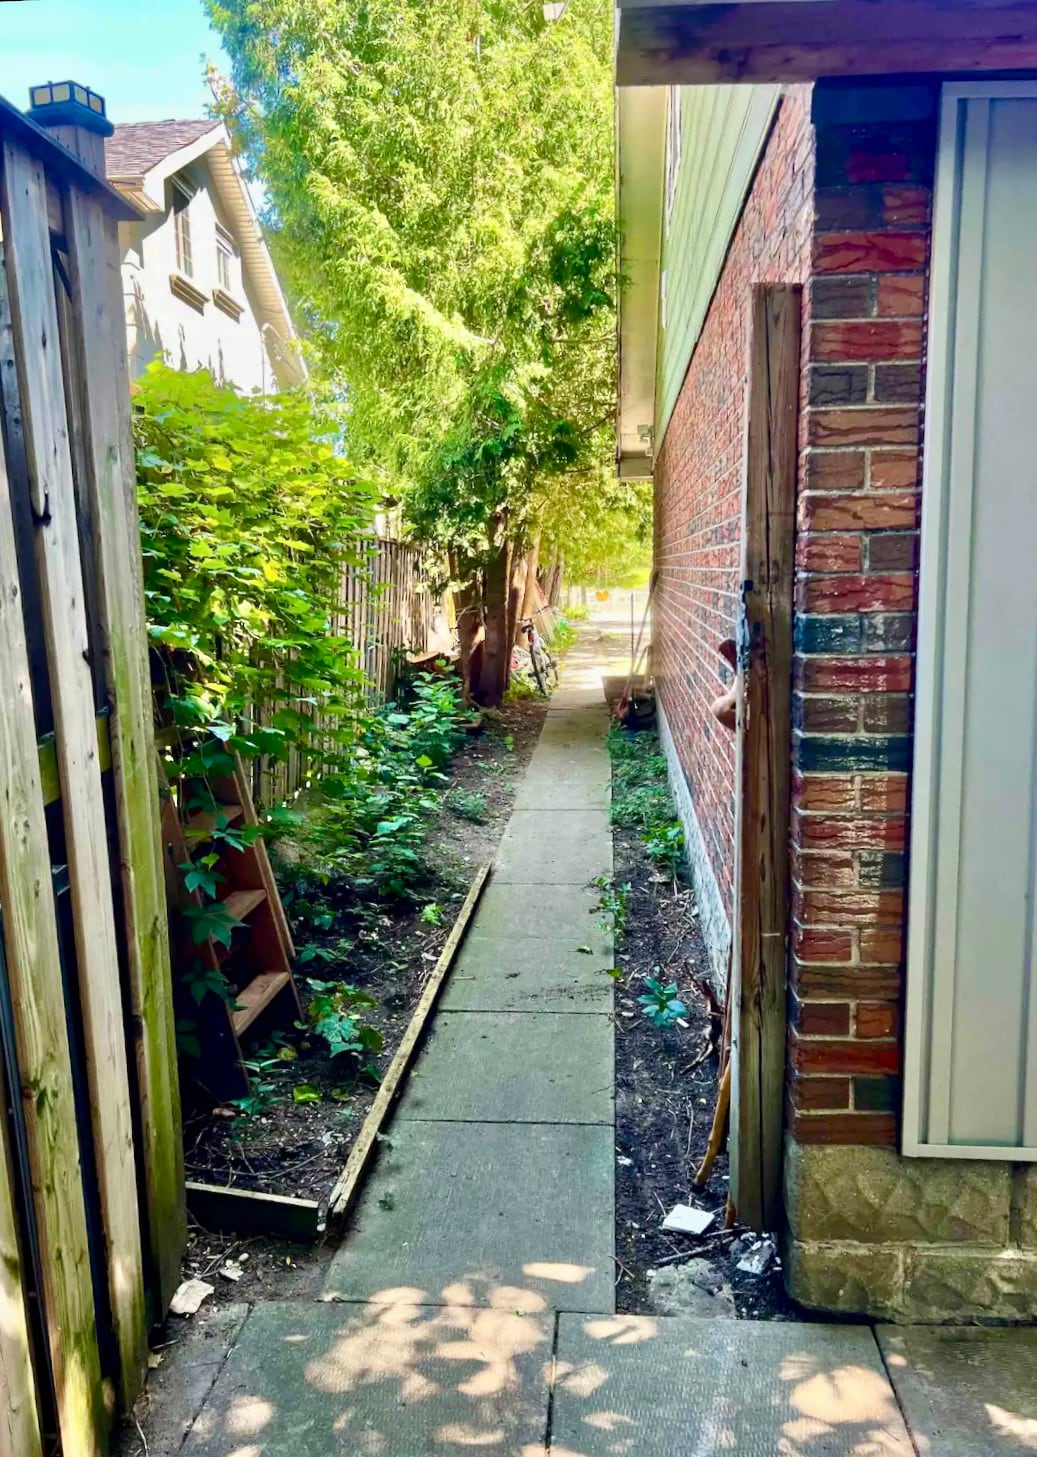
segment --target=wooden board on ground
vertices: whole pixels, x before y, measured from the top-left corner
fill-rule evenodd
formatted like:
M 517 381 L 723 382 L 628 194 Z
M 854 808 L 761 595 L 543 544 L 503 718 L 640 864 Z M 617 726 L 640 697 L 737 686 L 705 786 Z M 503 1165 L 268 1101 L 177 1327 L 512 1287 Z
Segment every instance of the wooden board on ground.
M 320 1207 L 317 1202 L 260 1192 L 188 1181 L 186 1185 L 187 1206 L 191 1215 L 203 1228 L 215 1232 L 246 1233 L 262 1233 L 308 1243 L 316 1240 L 321 1230 Z
M 352 1149 L 342 1174 L 331 1192 L 328 1213 L 328 1225 L 341 1222 L 350 1210 L 377 1144 L 377 1139 L 396 1098 L 416 1052 L 423 1031 L 441 993 L 453 962 L 492 870 L 491 864 L 483 864 L 477 871 L 465 900 L 418 1003 L 410 1022 Z
M 736 747 L 736 876 L 732 987 L 731 1196 L 741 1220 L 761 1232 L 778 1230 L 780 1218 L 785 1050 L 791 752 L 792 607 L 802 291 L 794 286 L 760 285 L 753 289 L 749 355 L 743 515 L 743 612 L 739 648 L 742 691 Z

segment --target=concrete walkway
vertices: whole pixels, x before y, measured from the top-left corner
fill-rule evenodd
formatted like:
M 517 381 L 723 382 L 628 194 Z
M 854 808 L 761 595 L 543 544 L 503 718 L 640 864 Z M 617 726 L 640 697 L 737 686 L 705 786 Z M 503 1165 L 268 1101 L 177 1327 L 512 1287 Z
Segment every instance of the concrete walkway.
M 556 693 L 499 846 L 493 873 L 451 977 L 427 1047 L 415 1069 L 393 1124 L 391 1149 L 384 1150 L 325 1286 L 325 1297 L 368 1302 L 494 1306 L 505 1290 L 509 1307 L 534 1316 L 556 1309 L 603 1313 L 614 1309 L 613 1095 L 612 940 L 594 880 L 612 875 L 612 848 L 608 813 L 610 768 L 605 742 L 607 716 L 597 675 L 581 671 L 595 655 L 587 648 L 568 662 L 565 685 Z
M 876 1457 L 994 1457 L 1037 1452 L 1037 1332 L 878 1331 L 862 1326 L 649 1318 L 614 1314 L 613 1159 L 612 941 L 590 882 L 612 871 L 600 636 L 590 632 L 571 656 L 499 848 L 497 865 L 376 1169 L 326 1280 L 323 1302 L 267 1303 L 252 1310 L 182 1450 L 187 1457 L 462 1457 L 474 1449 L 498 1457 Z

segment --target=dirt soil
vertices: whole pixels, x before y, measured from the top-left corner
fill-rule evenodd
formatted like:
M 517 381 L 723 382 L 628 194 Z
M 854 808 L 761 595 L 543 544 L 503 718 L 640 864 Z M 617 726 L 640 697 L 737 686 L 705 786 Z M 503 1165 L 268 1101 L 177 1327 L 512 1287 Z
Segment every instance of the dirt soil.
M 428 844 L 433 846 L 438 883 L 431 893 L 442 912 L 440 924 L 428 924 L 415 909 L 389 908 L 358 931 L 345 963 L 312 960 L 296 972 L 304 1006 L 309 994 L 305 978 L 346 981 L 372 996 L 378 1005 L 362 1011 L 363 1020 L 379 1029 L 385 1042 L 369 1075 L 346 1080 L 341 1067 L 321 1046 L 291 1028 L 263 1028 L 246 1051 L 267 1066 L 252 1082 L 272 1084 L 276 1097 L 245 1121 L 233 1109 L 203 1099 L 185 1119 L 186 1177 L 195 1181 L 309 1199 L 325 1205 L 377 1092 L 379 1079 L 389 1065 L 478 866 L 493 857 L 546 713 L 546 701 L 529 699 L 484 716 L 484 730 L 468 740 L 451 765 L 443 792 L 443 807 L 429 825 Z M 318 1277 L 313 1270 L 317 1253 L 270 1238 L 241 1239 L 213 1234 L 192 1222 L 183 1277 L 200 1276 L 216 1286 L 211 1303 L 302 1295 Z M 476 823 L 450 807 L 456 791 L 485 798 L 485 817 Z M 339 946 L 342 928 L 334 925 L 321 932 L 297 930 L 297 945 Z M 272 1035 L 279 1029 L 294 1058 L 282 1062 Z M 293 1089 L 313 1088 L 320 1101 L 296 1103 Z
M 714 1050 L 722 1031 L 702 989 L 708 982 L 708 966 L 692 889 L 660 872 L 648 858 L 638 832 L 614 827 L 615 885 L 630 887 L 625 928 L 618 939 L 616 963 L 624 975 L 616 982 L 617 1308 L 621 1312 L 652 1313 L 647 1272 L 698 1258 L 706 1259 L 732 1288 L 737 1315 L 755 1319 L 804 1319 L 804 1313 L 785 1296 L 778 1260 L 760 1277 L 736 1269 L 750 1242 L 744 1227 L 723 1229 L 728 1189 L 727 1153 L 719 1155 L 705 1189 L 693 1188 L 692 1180 L 708 1144 L 716 1097 L 717 1057 Z M 645 977 L 675 982 L 689 1013 L 676 1027 L 659 1030 L 646 1018 L 636 1000 Z M 661 1230 L 662 1219 L 678 1202 L 716 1213 L 714 1223 L 701 1237 Z M 717 1314 L 732 1315 L 730 1307 L 717 1304 Z

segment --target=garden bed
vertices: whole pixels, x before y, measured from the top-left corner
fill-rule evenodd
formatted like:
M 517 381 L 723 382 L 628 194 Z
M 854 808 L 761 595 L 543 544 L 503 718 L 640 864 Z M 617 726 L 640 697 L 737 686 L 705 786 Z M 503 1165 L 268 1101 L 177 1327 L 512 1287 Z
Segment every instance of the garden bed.
M 308 1199 L 325 1205 L 408 1024 L 478 866 L 492 859 L 546 712 L 546 701 L 529 699 L 484 716 L 481 730 L 467 739 L 446 770 L 439 809 L 426 822 L 427 855 L 435 874 L 421 907 L 397 901 L 367 908 L 359 919 L 355 902 L 339 901 L 333 881 L 323 892 L 316 917 L 312 903 L 295 894 L 297 871 L 292 843 L 282 845 L 274 859 L 302 963 L 296 977 L 305 1009 L 320 992 L 309 983 L 348 984 L 374 1003 L 363 1007 L 363 1022 L 379 1033 L 382 1047 L 366 1059 L 367 1073 L 356 1068 L 356 1059 L 333 1058 L 323 1040 L 290 1027 L 265 1029 L 248 1048 L 258 1100 L 251 1108 L 202 1103 L 184 1120 L 187 1178 L 196 1182 Z M 249 1247 L 241 1281 L 215 1282 L 220 1293 L 237 1299 L 260 1279 L 271 1280 L 275 1268 L 300 1257 L 276 1240 L 233 1240 L 193 1226 L 187 1257 L 187 1274 L 223 1265 L 228 1253 Z
M 719 1155 L 706 1188 L 696 1190 L 691 1182 L 708 1145 L 716 1094 L 718 1023 L 703 990 L 709 974 L 693 893 L 667 853 L 667 838 L 674 839 L 673 809 L 667 789 L 665 765 L 655 733 L 630 734 L 613 730 L 615 888 L 621 911 L 615 963 L 622 973 L 616 982 L 616 1191 L 617 1309 L 642 1314 L 665 1308 L 665 1293 L 650 1287 L 649 1271 L 671 1271 L 698 1259 L 705 1286 L 720 1287 L 720 1298 L 693 1298 L 692 1312 L 766 1319 L 800 1314 L 785 1297 L 777 1264 L 762 1276 L 750 1275 L 735 1268 L 750 1242 L 743 1228 L 723 1229 L 728 1189 L 728 1157 Z M 685 1011 L 671 1026 L 655 1026 L 638 1000 L 650 978 L 675 989 Z M 662 1230 L 664 1215 L 680 1202 L 714 1213 L 713 1222 L 701 1237 Z

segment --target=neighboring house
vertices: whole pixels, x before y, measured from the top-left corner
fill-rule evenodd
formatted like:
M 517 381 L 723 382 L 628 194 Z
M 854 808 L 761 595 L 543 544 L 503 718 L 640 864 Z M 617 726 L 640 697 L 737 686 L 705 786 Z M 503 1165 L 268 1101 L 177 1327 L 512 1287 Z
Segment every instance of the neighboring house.
M 158 356 L 182 370 L 209 369 L 217 381 L 231 384 L 242 393 L 267 392 L 301 383 L 307 377 L 292 321 L 247 189 L 233 156 L 226 127 L 209 119 L 118 125 L 104 146 L 108 179 L 144 213 L 140 222 L 119 224 L 131 379 Z
M 1037 578 L 1037 79 L 1017 72 L 1037 66 L 1037 7 L 896 0 L 749 0 L 724 6 L 619 0 L 617 49 L 623 273 L 619 471 L 655 480 L 657 584 L 654 653 L 662 726 L 715 974 L 724 977 L 735 906 L 735 747 L 708 709 L 719 688 L 717 643 L 738 633 L 750 292 L 760 282 L 802 286 L 793 629 L 784 1197 L 787 1284 L 808 1305 L 911 1319 L 1031 1318 L 1037 1314 Z

